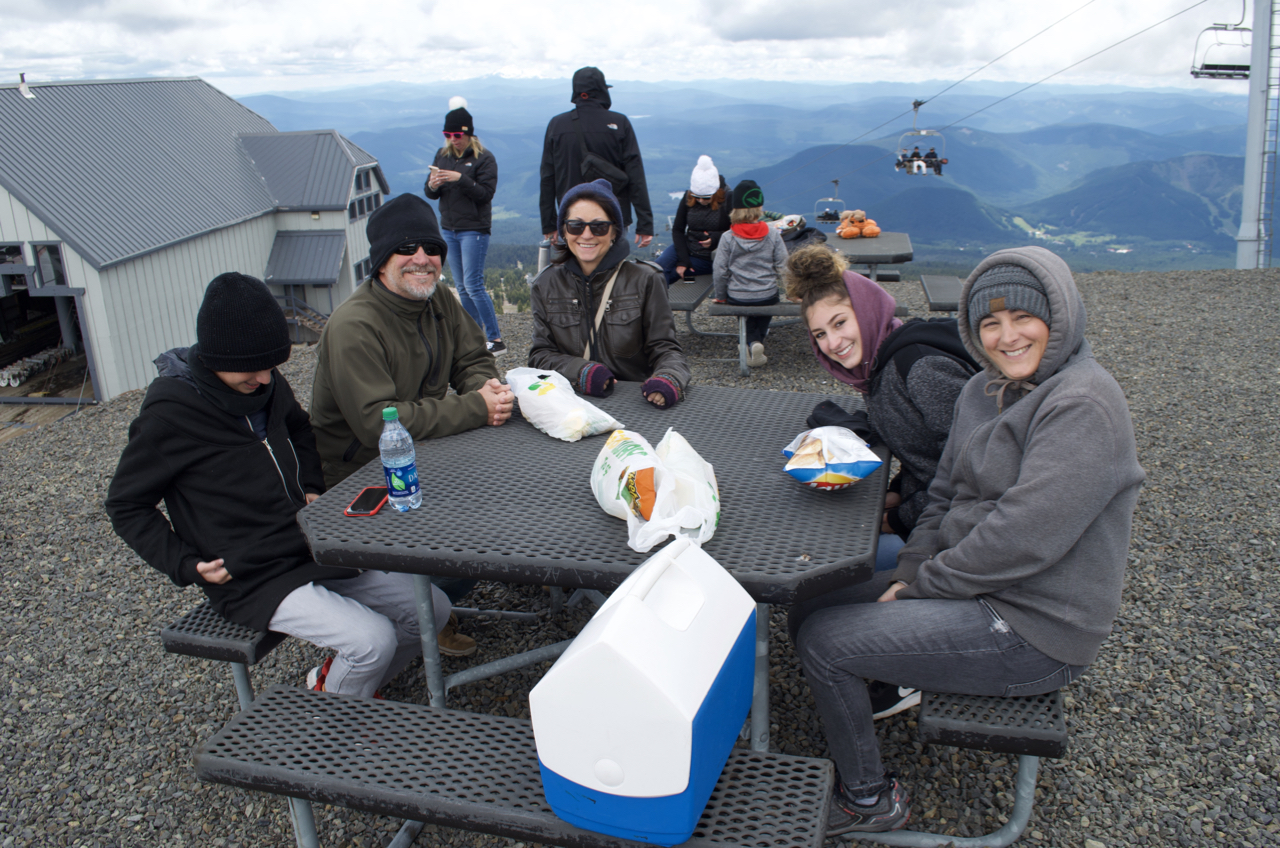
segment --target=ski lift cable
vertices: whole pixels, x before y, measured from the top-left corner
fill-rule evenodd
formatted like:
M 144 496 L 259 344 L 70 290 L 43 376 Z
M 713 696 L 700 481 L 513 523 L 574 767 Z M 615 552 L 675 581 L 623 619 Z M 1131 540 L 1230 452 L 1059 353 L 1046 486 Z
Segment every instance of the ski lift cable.
M 1067 71 L 1149 31 L 1199 6 L 1209 2 L 1209 0 L 1199 0 L 1199 1 L 1110 45 L 1008 95 L 993 102 L 945 126 L 943 130 L 948 129 L 976 115 L 1051 79 Z
M 1128 41 L 1189 11 L 1209 1 L 1210 0 L 1199 0 L 1199 1 L 1170 16 L 1147 27 L 1131 35 L 1068 66 L 1047 76 L 1042 79 L 991 103 L 972 113 L 949 124 L 941 129 L 949 129 L 961 122 L 1017 95 L 1058 75 L 1115 47 Z M 894 155 L 893 151 L 882 156 L 863 165 L 838 175 L 837 179 L 841 179 L 849 175 L 860 171 Z M 780 199 L 779 202 L 798 196 L 810 193 L 819 186 L 813 186 L 809 188 Z M 808 166 L 803 166 L 787 173 L 794 173 L 795 171 Z M 874 130 L 868 131 L 873 133 Z M 897 116 L 902 118 L 902 115 Z M 829 180 L 823 182 L 829 182 Z
M 921 101 L 921 106 L 939 97 L 1012 53 L 1023 46 L 1084 9 L 1098 0 L 1089 0 L 1063 17 L 1016 45 L 959 80 L 953 83 L 926 100 Z
M 1082 10 L 1098 0 L 1088 0 L 1083 4 L 1074 10 L 994 59 L 990 61 L 956 82 L 949 85 L 931 97 L 917 103 L 922 105 L 944 94 L 992 65 Z M 913 110 L 904 111 L 885 122 L 834 148 L 808 162 L 769 181 L 765 185 L 770 185 L 831 155 L 843 148 L 849 146 L 882 128 L 891 124 L 911 113 L 918 110 L 918 105 L 913 103 Z

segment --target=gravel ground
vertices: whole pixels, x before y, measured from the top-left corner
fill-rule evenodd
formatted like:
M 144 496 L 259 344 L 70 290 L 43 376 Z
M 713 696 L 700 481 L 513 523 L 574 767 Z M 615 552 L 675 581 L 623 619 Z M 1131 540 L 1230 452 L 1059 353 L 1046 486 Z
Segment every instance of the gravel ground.
M 1278 271 L 1089 274 L 1081 277 L 1095 352 L 1128 392 L 1148 480 L 1136 515 L 1127 589 L 1115 631 L 1086 677 L 1067 691 L 1070 753 L 1041 769 L 1035 813 L 1023 844 L 1053 846 L 1280 846 L 1280 731 L 1277 562 L 1280 434 L 1275 398 L 1280 372 L 1276 323 Z M 197 783 L 190 763 L 195 748 L 231 716 L 236 695 L 226 666 L 163 653 L 156 631 L 198 603 L 198 593 L 178 591 L 114 537 L 100 504 L 142 393 L 131 393 L 8 442 L 0 460 L 0 487 L 9 506 L 0 517 L 3 731 L 0 735 L 0 846 L 291 846 L 284 801 L 264 795 Z M 881 724 L 886 759 L 913 791 L 914 822 L 966 836 L 998 827 L 1011 807 L 1011 765 L 1004 756 L 919 745 L 912 711 Z M 769 339 L 770 364 L 744 380 L 733 363 L 709 361 L 735 354 L 731 341 L 684 335 L 697 383 L 779 390 L 840 391 L 813 362 L 801 330 L 778 328 Z M 782 751 L 823 756 L 825 741 L 778 610 L 773 621 L 774 745 Z M 535 628 L 465 622 L 482 647 L 474 662 L 558 640 L 580 629 L 588 614 L 581 609 Z M 496 714 L 527 715 L 527 693 L 540 671 L 533 669 L 456 691 L 450 705 Z M 316 810 L 326 846 L 382 846 L 395 829 L 391 821 L 335 808 Z M 253 670 L 255 684 L 300 684 L 319 651 L 291 640 Z M 481 605 L 543 610 L 549 601 L 539 588 L 485 584 Z M 529 342 L 528 316 L 502 315 L 510 367 L 521 362 Z M 430 827 L 418 845 L 508 845 L 507 840 Z M 305 403 L 314 361 L 312 349 L 298 348 L 285 371 Z M 416 665 L 390 688 L 390 697 L 421 702 L 425 699 Z M 926 308 L 917 282 L 887 285 L 918 316 Z M 728 321 L 697 316 L 702 329 Z

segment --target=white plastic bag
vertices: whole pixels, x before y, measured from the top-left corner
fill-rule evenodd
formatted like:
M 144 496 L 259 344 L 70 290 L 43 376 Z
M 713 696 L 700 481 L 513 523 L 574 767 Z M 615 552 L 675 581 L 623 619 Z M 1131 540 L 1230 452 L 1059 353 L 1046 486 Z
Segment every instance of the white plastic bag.
M 830 491 L 844 489 L 874 472 L 883 463 L 858 435 L 846 428 L 837 426 L 823 426 L 802 432 L 781 452 L 789 459 L 783 469 L 796 480 L 812 488 Z
M 686 535 L 701 544 L 713 536 L 719 517 L 719 497 L 713 470 L 679 434 L 670 429 L 656 451 L 640 434 L 626 430 L 618 430 L 611 434 L 592 467 L 591 484 L 597 501 L 605 512 L 627 522 L 629 547 L 639 552 L 646 552 L 672 535 Z M 663 458 L 672 459 L 671 467 Z
M 510 369 L 506 374 L 506 379 L 519 404 L 519 409 L 526 420 L 548 435 L 570 442 L 600 433 L 621 428 L 622 424 L 607 413 L 577 395 L 567 378 L 555 371 L 522 367 Z

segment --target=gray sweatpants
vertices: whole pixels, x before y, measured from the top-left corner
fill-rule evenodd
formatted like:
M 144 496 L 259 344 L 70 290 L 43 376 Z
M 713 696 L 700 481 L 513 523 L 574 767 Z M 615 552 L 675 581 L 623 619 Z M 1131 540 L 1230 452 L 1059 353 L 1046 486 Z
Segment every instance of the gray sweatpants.
M 412 577 L 407 574 L 368 570 L 353 578 L 313 582 L 294 590 L 279 605 L 268 628 L 337 651 L 325 680 L 325 691 L 369 697 L 403 670 L 422 649 Z M 445 593 L 433 585 L 433 598 L 437 632 L 447 623 L 452 605 Z

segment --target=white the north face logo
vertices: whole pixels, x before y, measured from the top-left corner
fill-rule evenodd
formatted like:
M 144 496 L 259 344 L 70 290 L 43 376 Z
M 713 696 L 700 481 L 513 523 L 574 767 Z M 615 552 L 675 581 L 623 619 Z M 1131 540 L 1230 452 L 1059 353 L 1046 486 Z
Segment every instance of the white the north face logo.
M 607 127 L 612 130 L 617 130 L 619 125 L 612 123 L 608 124 L 607 123 Z

